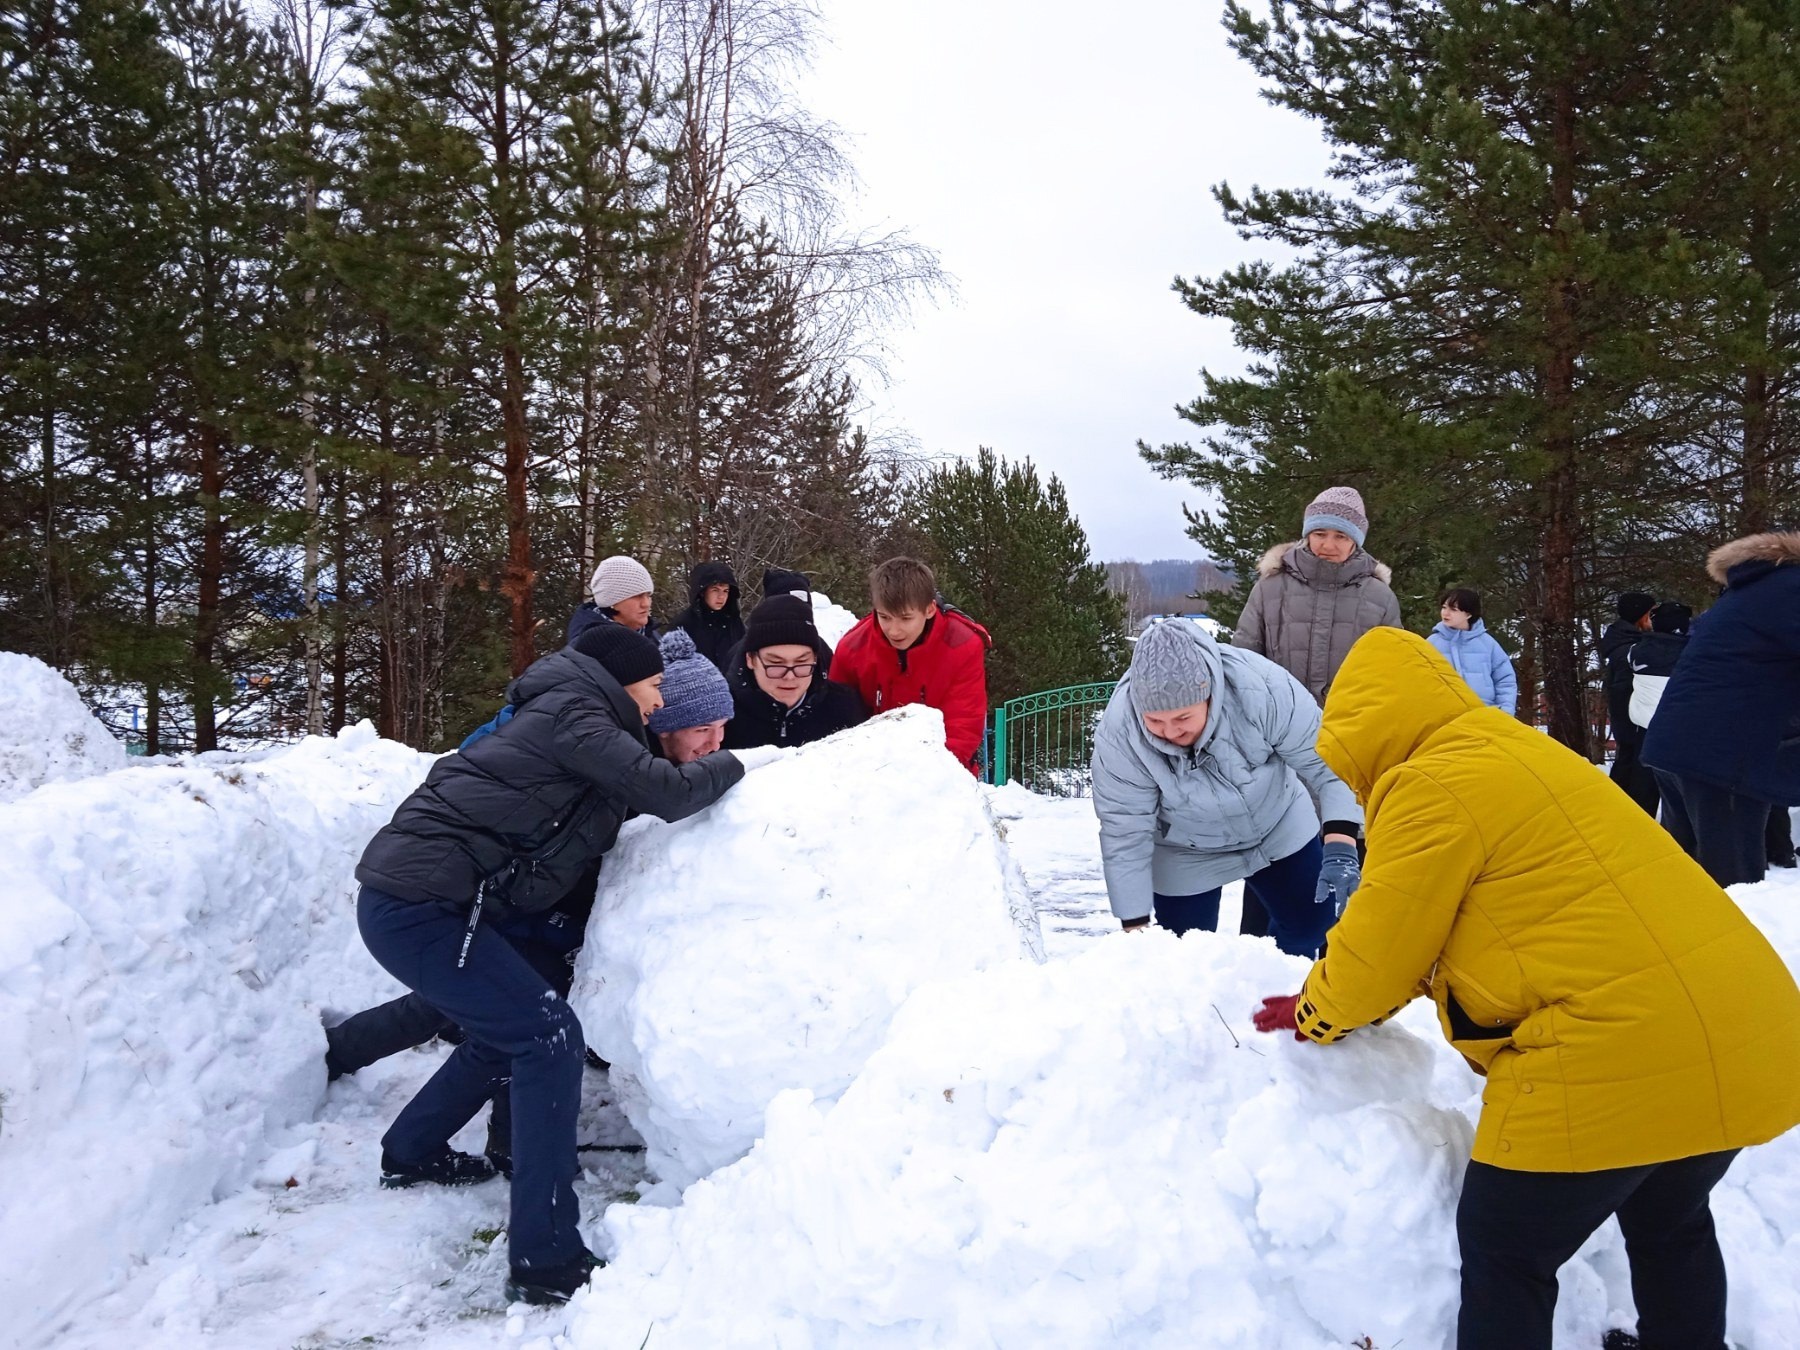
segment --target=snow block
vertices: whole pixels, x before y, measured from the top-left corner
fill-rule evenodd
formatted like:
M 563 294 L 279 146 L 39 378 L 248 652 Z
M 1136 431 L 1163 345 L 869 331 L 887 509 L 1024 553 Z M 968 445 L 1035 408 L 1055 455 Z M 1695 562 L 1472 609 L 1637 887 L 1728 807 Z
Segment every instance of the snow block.
M 1264 994 L 1297 987 L 1305 966 L 1264 943 L 1200 933 L 1179 940 L 1162 933 L 1108 936 L 1069 961 L 1012 964 L 918 989 L 893 1020 L 890 1037 L 834 1105 L 798 1089 L 769 1104 L 763 1141 L 744 1160 L 688 1188 L 678 1209 L 614 1205 L 605 1217 L 614 1259 L 573 1306 L 570 1340 L 576 1350 L 630 1350 L 646 1337 L 663 1348 L 781 1345 L 868 1350 L 917 1346 L 1236 1347 L 1246 1350 L 1448 1344 L 1458 1295 L 1454 1200 L 1473 1134 L 1463 1114 L 1429 1104 L 1436 1048 L 1401 1028 L 1377 1028 L 1330 1050 L 1252 1031 L 1249 1014 Z
M 799 750 L 746 752 L 771 757 L 710 810 L 678 824 L 634 822 L 603 867 L 599 898 L 571 996 L 590 1044 L 613 1065 L 612 1083 L 662 1179 L 680 1188 L 745 1154 L 762 1132 L 764 1107 L 782 1089 L 806 1088 L 820 1101 L 834 1100 L 883 1040 L 896 1009 L 925 981 L 1043 956 L 1035 913 L 974 778 L 944 750 L 942 716 L 922 707 L 903 709 Z
M 833 649 L 858 621 L 857 615 L 831 601 L 830 597 L 820 591 L 815 590 L 810 593 L 812 613 L 815 627 L 822 637 Z
M 87 778 L 126 767 L 127 751 L 88 710 L 75 689 L 59 672 L 32 656 L 0 651 L 0 802 L 15 800 L 45 784 Z
M 0 809 L 0 1101 L 0 1346 L 46 1344 L 67 1310 L 116 1286 L 132 1267 L 160 1250 L 188 1214 L 267 1172 L 272 1137 L 314 1113 L 326 1090 L 319 1002 L 337 995 L 353 1007 L 396 988 L 362 948 L 355 924 L 353 867 L 364 845 L 427 770 L 432 758 L 378 738 L 366 723 L 331 740 L 315 739 L 250 761 L 155 765 L 81 782 L 52 783 Z

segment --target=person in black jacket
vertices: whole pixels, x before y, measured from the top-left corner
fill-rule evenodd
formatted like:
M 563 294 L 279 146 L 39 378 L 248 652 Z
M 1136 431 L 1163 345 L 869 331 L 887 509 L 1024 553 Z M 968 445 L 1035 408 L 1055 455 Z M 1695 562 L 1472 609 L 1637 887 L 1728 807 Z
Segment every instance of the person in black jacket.
M 642 633 L 654 640 L 660 636 L 651 616 L 654 582 L 647 568 L 636 560 L 624 555 L 614 555 L 603 560 L 597 565 L 589 583 L 590 597 L 573 611 L 566 627 L 565 642 L 571 643 L 591 626 L 611 621 Z
M 701 654 L 722 672 L 726 669 L 730 653 L 745 634 L 745 626 L 740 614 L 740 595 L 736 577 L 724 562 L 710 561 L 695 566 L 690 577 L 690 604 L 676 619 L 673 626 L 686 631 Z
M 1652 629 L 1628 649 L 1627 657 L 1631 672 L 1629 711 L 1631 721 L 1641 732 L 1649 727 L 1664 690 L 1686 646 L 1692 621 L 1692 608 L 1674 600 L 1664 600 L 1651 612 Z
M 1720 886 L 1762 880 L 1767 866 L 1766 836 L 1770 811 L 1800 805 L 1800 531 L 1750 535 L 1713 551 L 1707 571 L 1726 588 L 1696 625 L 1666 688 L 1644 742 L 1643 759 L 1654 769 L 1663 792 L 1666 826 Z
M 584 1043 L 570 1005 L 513 944 L 566 896 L 615 842 L 623 820 L 634 810 L 675 821 L 706 808 L 741 778 L 744 765 L 723 751 L 680 766 L 650 754 L 645 720 L 660 707 L 662 659 L 654 643 L 617 622 L 593 626 L 568 647 L 533 664 L 508 690 L 516 715 L 464 751 L 442 757 L 367 847 L 357 868 L 359 929 L 370 952 L 383 967 L 462 1028 L 466 1038 L 399 1115 L 383 1138 L 382 1185 L 470 1184 L 495 1174 L 489 1161 L 453 1151 L 448 1141 L 502 1085 L 509 1084 L 514 1133 L 508 1298 L 540 1303 L 563 1301 L 584 1284 L 596 1263 L 575 1226 L 576 1123 Z
M 739 663 L 727 675 L 735 710 L 725 730 L 725 747 L 797 746 L 816 741 L 867 719 L 868 712 L 856 690 L 827 679 L 824 661 L 830 650 L 815 628 L 809 603 L 796 594 L 777 594 L 758 605 L 750 617 Z
M 1609 777 L 1654 819 L 1657 812 L 1660 793 L 1655 777 L 1640 759 L 1644 733 L 1629 717 L 1632 676 L 1629 660 L 1631 647 L 1650 629 L 1655 597 L 1645 592 L 1630 591 L 1619 594 L 1616 603 L 1618 621 L 1609 625 L 1600 638 L 1599 649 L 1609 720 L 1616 751 Z

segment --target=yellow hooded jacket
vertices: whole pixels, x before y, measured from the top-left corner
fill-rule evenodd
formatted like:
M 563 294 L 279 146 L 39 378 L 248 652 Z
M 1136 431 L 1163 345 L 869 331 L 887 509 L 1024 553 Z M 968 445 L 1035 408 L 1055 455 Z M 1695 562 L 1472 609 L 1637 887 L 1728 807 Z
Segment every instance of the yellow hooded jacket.
M 1306 981 L 1299 1007 L 1299 1029 L 1322 1042 L 1377 1021 L 1422 992 L 1434 998 L 1446 1036 L 1487 1079 L 1473 1153 L 1476 1161 L 1520 1171 L 1577 1172 L 1647 1164 L 1766 1142 L 1800 1121 L 1800 990 L 1780 957 L 1725 893 L 1642 811 L 1589 762 L 1538 731 L 1483 704 L 1425 639 L 1381 627 L 1359 639 L 1341 669 L 1324 710 L 1319 753 L 1366 806 L 1367 863 L 1361 884 Z

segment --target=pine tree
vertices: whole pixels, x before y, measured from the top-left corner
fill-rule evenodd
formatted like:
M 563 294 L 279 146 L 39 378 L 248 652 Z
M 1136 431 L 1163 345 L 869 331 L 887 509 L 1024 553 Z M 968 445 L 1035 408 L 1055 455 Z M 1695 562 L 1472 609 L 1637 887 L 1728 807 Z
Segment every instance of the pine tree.
M 1582 615 L 1597 611 L 1606 592 L 1682 565 L 1666 545 L 1688 510 L 1685 453 L 1710 427 L 1698 388 L 1714 363 L 1706 317 L 1716 278 L 1705 251 L 1679 233 L 1667 195 L 1694 152 L 1672 135 L 1674 114 L 1698 96 L 1719 23 L 1713 8 L 1680 4 L 1495 6 L 1466 0 L 1411 4 L 1276 0 L 1264 22 L 1234 2 L 1226 11 L 1233 47 L 1266 79 L 1268 98 L 1318 121 L 1348 193 L 1217 190 L 1227 216 L 1243 234 L 1299 251 L 1291 265 L 1252 264 L 1178 287 L 1196 313 L 1228 319 L 1257 362 L 1243 377 L 1213 377 L 1183 415 L 1214 432 L 1204 446 L 1144 449 L 1158 469 L 1218 490 L 1224 510 L 1195 523 L 1194 537 L 1245 570 L 1258 551 L 1295 531 L 1304 502 L 1332 481 L 1361 487 L 1410 619 L 1421 622 L 1440 584 L 1476 584 L 1525 612 L 1520 635 L 1542 676 L 1552 735 L 1586 749 L 1594 736 L 1584 685 Z
M 1105 569 L 1091 558 L 1084 531 L 1072 513 L 1059 478 L 1042 481 L 1030 460 L 1010 464 L 983 446 L 974 462 L 959 461 L 933 469 L 915 484 L 908 498 L 907 517 L 923 539 L 944 596 L 987 626 L 995 642 L 987 664 L 990 701 L 996 703 L 1037 689 L 1116 678 L 1126 661 L 1124 606 L 1108 587 Z

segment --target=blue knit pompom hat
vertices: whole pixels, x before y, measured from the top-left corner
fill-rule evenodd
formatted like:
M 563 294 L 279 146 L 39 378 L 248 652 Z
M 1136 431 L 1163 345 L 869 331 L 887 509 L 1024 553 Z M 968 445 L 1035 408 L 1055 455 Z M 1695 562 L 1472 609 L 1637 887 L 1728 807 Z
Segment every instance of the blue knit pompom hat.
M 664 706 L 651 715 L 648 726 L 657 733 L 671 732 L 730 719 L 734 711 L 733 700 L 725 678 L 710 660 L 699 653 L 691 637 L 685 630 L 675 629 L 662 637 L 660 644 L 664 674 L 661 689 Z

